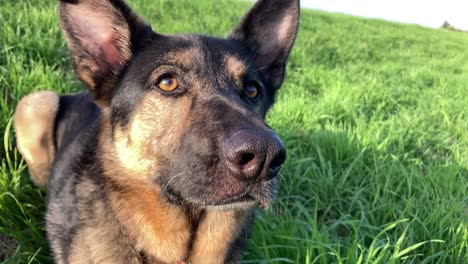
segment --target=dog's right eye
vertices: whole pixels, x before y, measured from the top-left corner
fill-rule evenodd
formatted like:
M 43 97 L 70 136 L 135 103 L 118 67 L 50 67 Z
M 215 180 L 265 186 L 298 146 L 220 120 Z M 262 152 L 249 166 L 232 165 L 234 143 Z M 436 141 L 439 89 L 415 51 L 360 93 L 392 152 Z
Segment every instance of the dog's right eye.
M 162 78 L 157 82 L 156 86 L 160 89 L 166 92 L 171 92 L 177 89 L 178 87 L 178 82 L 176 78 L 172 76 L 167 76 Z

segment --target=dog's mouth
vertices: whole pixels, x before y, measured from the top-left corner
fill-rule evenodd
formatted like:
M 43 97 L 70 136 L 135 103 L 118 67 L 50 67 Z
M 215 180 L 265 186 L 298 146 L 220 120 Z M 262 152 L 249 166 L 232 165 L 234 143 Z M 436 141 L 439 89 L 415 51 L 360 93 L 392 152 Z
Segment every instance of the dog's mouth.
M 258 205 L 260 208 L 265 209 L 269 208 L 273 203 L 277 193 L 278 185 L 278 178 L 271 179 L 273 180 L 258 183 L 254 185 L 246 187 L 244 191 L 236 195 L 223 197 L 210 201 L 205 199 L 203 200 L 190 197 L 183 197 L 180 192 L 168 185 L 162 192 L 165 197 L 172 203 L 183 205 L 190 205 L 203 208 L 218 209 L 246 208 Z

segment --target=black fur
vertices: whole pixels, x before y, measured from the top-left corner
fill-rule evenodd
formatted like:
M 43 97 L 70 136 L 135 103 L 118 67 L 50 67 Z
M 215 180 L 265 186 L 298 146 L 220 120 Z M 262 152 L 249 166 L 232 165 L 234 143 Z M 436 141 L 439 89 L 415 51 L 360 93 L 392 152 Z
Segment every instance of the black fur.
M 162 100 L 169 106 L 185 98 L 190 101 L 190 117 L 177 145 L 159 152 L 153 158 L 161 164 L 158 172 L 152 172 L 152 184 L 160 188 L 167 202 L 185 208 L 192 225 L 190 248 L 195 238 L 194 234 L 206 211 L 215 206 L 226 206 L 253 201 L 265 204 L 271 203 L 277 188 L 277 180 L 266 165 L 258 172 L 258 180 L 242 179 L 227 169 L 224 155 L 226 142 L 241 132 L 256 133 L 267 151 L 265 163 L 276 162 L 280 165 L 284 160 L 284 150 L 278 136 L 264 123 L 264 117 L 273 103 L 276 91 L 283 81 L 286 62 L 296 34 L 299 15 L 299 1 L 260 0 L 227 40 L 197 35 L 162 35 L 152 32 L 149 26 L 136 17 L 122 1 L 116 0 L 95 12 L 104 12 L 108 9 L 109 14 L 91 14 L 95 11 L 90 7 L 91 16 L 114 16 L 107 23 L 116 23 L 118 27 L 127 27 L 129 32 L 127 44 L 102 42 L 108 46 L 101 47 L 102 41 L 98 38 L 88 40 L 80 25 L 74 24 L 79 13 L 74 8 L 80 5 L 94 6 L 94 1 L 76 0 L 72 1 L 60 1 L 60 17 L 75 63 L 77 74 L 90 89 L 89 93 L 61 97 L 55 128 L 56 157 L 49 178 L 47 224 L 48 235 L 57 263 L 69 263 L 75 238 L 84 228 L 93 226 L 99 219 L 107 221 L 115 227 L 114 240 L 121 253 L 123 263 L 149 263 L 152 257 L 136 248 L 109 205 L 109 193 L 126 191 L 110 177 L 104 177 L 105 161 L 99 151 L 100 137 L 110 137 L 114 142 L 116 131 L 128 131 L 144 100 L 149 96 Z M 240 229 L 240 234 L 233 238 L 224 262 L 237 263 L 245 244 L 250 227 L 248 220 Z M 156 80 L 166 73 L 176 76 L 179 83 L 179 89 L 171 94 L 158 89 L 154 85 Z M 226 63 L 226 58 L 233 58 L 246 68 L 239 80 Z M 258 83 L 259 94 L 254 102 L 245 95 L 244 87 L 252 82 Z M 286 39 L 278 39 L 272 35 L 279 23 L 284 26 Z M 178 62 L 174 56 L 189 53 L 189 62 Z M 102 135 L 104 122 L 109 122 L 110 134 Z M 250 148 L 257 143 L 248 138 L 242 138 Z M 107 54 L 102 50 L 110 46 L 117 53 Z M 123 56 L 126 49 L 131 52 L 130 58 Z M 281 23 L 287 15 L 289 20 L 286 26 Z M 176 178 L 170 176 L 183 173 L 188 175 Z M 90 190 L 83 195 L 84 186 Z M 151 138 L 156 142 L 165 138 Z M 171 115 L 169 111 L 158 115 Z M 123 60 L 116 63 L 115 57 Z M 104 30 L 114 30 L 113 26 Z

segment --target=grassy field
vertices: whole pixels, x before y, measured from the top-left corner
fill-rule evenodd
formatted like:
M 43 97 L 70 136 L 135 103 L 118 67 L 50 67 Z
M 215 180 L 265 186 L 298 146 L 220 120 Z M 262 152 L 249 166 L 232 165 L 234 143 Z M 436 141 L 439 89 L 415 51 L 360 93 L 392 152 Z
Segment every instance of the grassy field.
M 284 140 L 289 152 L 288 162 L 282 171 L 282 188 L 275 207 L 267 212 L 259 212 L 243 263 L 451 263 L 458 264 L 467 263 L 468 255 L 468 34 L 304 10 L 298 39 L 289 64 L 288 78 L 268 119 Z M 0 150 L 0 259 L 4 263 L 52 263 L 45 238 L 43 221 L 45 192 L 32 186 L 25 165 L 15 147 L 11 118 L 16 104 L 28 92 L 51 89 L 61 92 L 79 91 L 84 88 L 74 78 L 68 52 L 58 26 L 55 0 L 0 0 L 0 128 L 3 146 Z M 160 32 L 201 32 L 223 37 L 251 4 L 229 0 L 210 1 L 196 0 L 131 0 L 132 6 Z

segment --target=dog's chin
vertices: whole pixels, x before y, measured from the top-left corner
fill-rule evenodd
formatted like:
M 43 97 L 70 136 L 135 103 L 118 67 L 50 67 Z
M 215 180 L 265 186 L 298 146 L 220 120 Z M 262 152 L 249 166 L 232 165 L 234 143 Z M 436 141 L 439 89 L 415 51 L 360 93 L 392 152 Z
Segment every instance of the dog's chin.
M 183 197 L 175 188 L 169 187 L 165 188 L 163 192 L 164 195 L 170 202 L 181 205 L 189 205 L 201 208 L 217 210 L 249 209 L 257 205 L 263 209 L 268 209 L 273 203 L 276 197 L 278 189 L 278 178 L 274 178 L 268 181 L 258 182 L 248 187 L 243 193 L 233 196 L 220 197 L 220 198 L 213 201 L 196 196 Z

